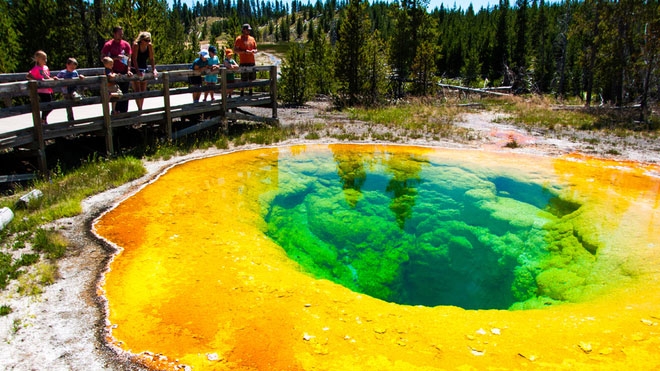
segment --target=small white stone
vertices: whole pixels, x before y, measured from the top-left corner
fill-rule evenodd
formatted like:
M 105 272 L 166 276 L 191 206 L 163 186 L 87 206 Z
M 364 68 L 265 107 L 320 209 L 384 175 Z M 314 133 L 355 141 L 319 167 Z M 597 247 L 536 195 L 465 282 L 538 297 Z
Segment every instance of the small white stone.
M 220 358 L 218 354 L 216 353 L 207 353 L 207 359 L 210 361 L 218 361 Z
M 485 335 L 486 333 L 486 331 L 482 328 L 481 328 L 477 330 L 476 333 L 481 335 Z
M 475 356 L 481 356 L 485 355 L 485 351 L 478 350 L 476 349 L 472 349 L 471 347 L 471 353 Z
M 491 331 L 491 333 L 496 335 L 500 335 L 501 333 L 499 328 L 492 328 Z
M 303 340 L 308 341 L 310 340 L 315 337 L 306 333 L 304 333 L 303 338 Z

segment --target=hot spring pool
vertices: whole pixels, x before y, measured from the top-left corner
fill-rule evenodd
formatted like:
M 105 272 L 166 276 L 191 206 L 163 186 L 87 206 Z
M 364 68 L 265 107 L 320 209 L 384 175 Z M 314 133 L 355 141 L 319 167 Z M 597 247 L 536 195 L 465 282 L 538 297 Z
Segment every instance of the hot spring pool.
M 137 354 L 140 362 L 160 368 L 184 364 L 203 369 L 347 369 L 409 369 L 499 366 L 509 370 L 546 363 L 589 367 L 660 364 L 653 355 L 660 349 L 660 301 L 652 288 L 658 279 L 660 217 L 659 206 L 660 171 L 657 167 L 579 157 L 551 158 L 476 151 L 369 145 L 318 145 L 271 148 L 233 153 L 189 162 L 174 167 L 99 218 L 94 225 L 95 233 L 120 249 L 99 286 L 108 303 L 108 339 L 118 348 Z

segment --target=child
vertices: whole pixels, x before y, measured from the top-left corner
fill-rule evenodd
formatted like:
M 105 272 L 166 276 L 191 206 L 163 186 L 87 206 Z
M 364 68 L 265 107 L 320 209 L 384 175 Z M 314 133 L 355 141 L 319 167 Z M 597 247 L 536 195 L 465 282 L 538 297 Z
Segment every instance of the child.
M 122 96 L 122 91 L 115 82 L 115 80 L 117 73 L 113 72 L 112 67 L 113 69 L 114 60 L 110 57 L 105 57 L 102 59 L 105 69 L 105 74 L 107 77 L 108 81 L 107 83 L 109 95 L 111 100 L 115 100 Z M 112 107 L 111 114 L 113 115 L 115 114 L 116 102 L 112 101 Z
M 201 75 L 209 69 L 208 59 L 209 55 L 208 51 L 206 49 L 202 49 L 199 53 L 199 58 L 195 59 L 192 65 L 192 68 L 194 72 L 192 76 L 190 76 L 189 81 L 192 87 L 200 87 L 202 83 L 202 79 Z M 201 91 L 192 92 L 193 96 L 193 102 L 198 103 L 201 95 Z
M 217 71 L 219 68 L 219 59 L 217 56 L 217 50 L 214 46 L 210 46 L 208 49 L 209 56 L 208 61 L 210 71 Z M 205 77 L 205 85 L 209 86 L 213 86 L 217 84 L 218 78 L 217 73 L 208 73 Z M 214 99 L 214 90 L 204 91 L 204 101 L 206 101 L 209 94 L 212 102 Z
M 84 75 L 79 74 L 77 70 L 78 63 L 75 58 L 68 58 L 66 64 L 66 68 L 60 71 L 57 75 L 57 79 L 71 79 L 75 78 L 84 79 Z M 65 96 L 65 98 L 75 100 L 81 100 L 82 96 L 76 92 L 76 87 L 72 85 L 62 88 L 62 91 Z
M 39 50 L 34 54 L 33 58 L 35 65 L 28 73 L 25 77 L 29 80 L 52 80 L 58 78 L 51 78 L 49 69 L 46 64 L 47 60 L 47 55 L 43 50 Z M 37 90 L 40 102 L 51 102 L 53 98 L 53 88 L 39 88 Z M 42 111 L 42 124 L 47 125 L 47 117 L 53 109 Z
M 239 69 L 239 66 L 232 57 L 234 53 L 231 48 L 225 48 L 225 58 L 223 62 L 224 67 L 229 70 L 235 70 Z M 226 73 L 226 79 L 228 84 L 235 82 L 235 73 Z M 228 89 L 228 95 L 230 98 L 234 89 Z

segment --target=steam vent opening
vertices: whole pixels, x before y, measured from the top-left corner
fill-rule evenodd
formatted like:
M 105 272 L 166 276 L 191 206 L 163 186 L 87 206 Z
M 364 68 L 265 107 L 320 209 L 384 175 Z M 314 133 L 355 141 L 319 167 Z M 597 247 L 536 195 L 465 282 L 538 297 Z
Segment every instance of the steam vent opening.
M 264 198 L 268 236 L 285 250 L 288 256 L 316 278 L 330 280 L 356 292 L 399 304 L 429 306 L 450 305 L 470 309 L 518 309 L 542 307 L 563 301 L 583 284 L 591 272 L 598 246 L 585 240 L 570 220 L 580 211 L 580 204 L 559 198 L 561 187 L 514 174 L 498 174 L 487 170 L 434 161 L 432 157 L 416 152 L 387 152 L 364 153 L 336 150 L 325 159 L 295 158 L 279 164 L 278 189 Z

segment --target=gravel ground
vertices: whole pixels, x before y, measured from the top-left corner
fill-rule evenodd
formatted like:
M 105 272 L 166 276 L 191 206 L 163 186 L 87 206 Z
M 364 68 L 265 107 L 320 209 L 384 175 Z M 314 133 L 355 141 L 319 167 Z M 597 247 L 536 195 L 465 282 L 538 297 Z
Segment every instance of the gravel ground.
M 194 153 L 165 161 L 145 162 L 149 174 L 133 182 L 87 199 L 83 203 L 83 213 L 76 217 L 59 220 L 52 226 L 62 231 L 72 244 L 67 254 L 59 263 L 59 278 L 39 296 L 21 296 L 16 293 L 16 286 L 11 286 L 0 294 L 0 304 L 10 306 L 13 312 L 0 318 L 0 370 L 140 370 L 141 368 L 118 355 L 103 342 L 104 302 L 96 296 L 97 282 L 112 252 L 97 242 L 89 231 L 93 218 L 151 179 L 170 164 L 185 160 L 229 151 L 213 149 Z M 555 156 L 573 152 L 579 152 L 606 157 L 650 163 L 660 163 L 659 146 L 652 141 L 631 138 L 625 139 L 599 137 L 598 146 L 583 134 L 571 131 L 563 131 L 560 137 L 540 132 L 529 132 L 504 123 L 502 114 L 483 111 L 472 111 L 465 114 L 457 125 L 473 131 L 473 140 L 465 141 L 416 139 L 406 142 L 413 145 L 426 145 L 453 148 L 477 148 L 486 150 L 509 151 Z M 341 114 L 326 111 L 328 101 L 317 101 L 302 107 L 278 109 L 279 118 L 284 126 L 300 123 L 329 125 L 324 137 L 315 142 L 337 142 L 326 134 L 340 131 L 363 134 L 366 124 L 345 119 Z M 512 150 L 504 146 L 513 140 L 521 147 Z M 305 143 L 302 139 L 293 139 L 281 144 Z

